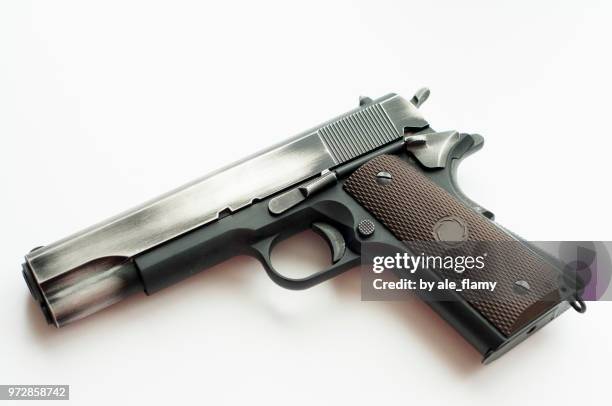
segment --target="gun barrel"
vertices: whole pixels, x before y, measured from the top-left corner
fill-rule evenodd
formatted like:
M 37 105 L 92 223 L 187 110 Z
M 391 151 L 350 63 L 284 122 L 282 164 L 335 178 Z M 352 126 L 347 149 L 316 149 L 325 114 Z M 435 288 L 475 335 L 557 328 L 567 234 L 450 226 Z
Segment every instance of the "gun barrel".
M 32 270 L 28 264 L 23 264 L 23 275 L 33 297 L 39 304 L 47 322 L 58 327 L 62 326 L 85 317 L 118 302 L 131 295 L 144 290 L 135 265 L 129 261 L 114 263 L 113 259 L 104 259 L 87 265 L 79 269 L 66 273 L 42 286 L 37 283 Z

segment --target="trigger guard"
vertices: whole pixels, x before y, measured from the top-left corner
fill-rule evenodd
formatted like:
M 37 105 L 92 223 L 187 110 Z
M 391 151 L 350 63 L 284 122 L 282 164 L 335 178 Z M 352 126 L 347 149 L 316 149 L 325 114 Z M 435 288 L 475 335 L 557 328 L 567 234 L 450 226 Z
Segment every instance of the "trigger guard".
M 269 277 L 277 284 L 285 288 L 293 290 L 300 290 L 309 288 L 327 280 L 344 272 L 359 264 L 361 258 L 359 254 L 348 249 L 345 240 L 341 233 L 329 224 L 320 222 L 312 223 L 312 230 L 321 234 L 329 245 L 332 251 L 332 265 L 328 269 L 322 270 L 309 276 L 302 278 L 290 278 L 277 271 L 271 263 L 271 253 L 275 245 L 283 239 L 280 235 L 271 236 L 253 244 L 250 247 L 246 252 L 257 259 L 263 266 Z

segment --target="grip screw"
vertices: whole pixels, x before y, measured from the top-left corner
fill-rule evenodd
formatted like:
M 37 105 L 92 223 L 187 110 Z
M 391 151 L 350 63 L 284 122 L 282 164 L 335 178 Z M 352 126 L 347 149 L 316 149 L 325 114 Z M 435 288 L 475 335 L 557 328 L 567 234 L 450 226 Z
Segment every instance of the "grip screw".
M 388 172 L 384 171 L 380 171 L 376 176 L 378 184 L 382 185 L 386 185 L 391 183 L 392 179 L 392 175 Z
M 368 219 L 364 219 L 358 224 L 357 229 L 361 237 L 366 238 L 370 237 L 374 233 L 375 229 L 375 225 L 372 221 Z
M 523 280 L 517 280 L 519 281 L 515 281 L 513 289 L 514 293 L 521 295 L 525 295 L 529 293 L 531 290 L 530 284 L 527 281 Z

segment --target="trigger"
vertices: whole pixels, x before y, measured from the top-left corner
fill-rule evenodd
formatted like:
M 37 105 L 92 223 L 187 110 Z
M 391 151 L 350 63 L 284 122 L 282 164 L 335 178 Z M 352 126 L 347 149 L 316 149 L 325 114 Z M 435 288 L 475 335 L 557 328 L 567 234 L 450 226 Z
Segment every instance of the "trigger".
M 312 224 L 312 229 L 318 234 L 324 238 L 329 246 L 332 253 L 332 263 L 338 262 L 344 255 L 346 248 L 346 244 L 344 239 L 341 233 L 336 229 L 330 225 L 325 223 L 317 222 Z

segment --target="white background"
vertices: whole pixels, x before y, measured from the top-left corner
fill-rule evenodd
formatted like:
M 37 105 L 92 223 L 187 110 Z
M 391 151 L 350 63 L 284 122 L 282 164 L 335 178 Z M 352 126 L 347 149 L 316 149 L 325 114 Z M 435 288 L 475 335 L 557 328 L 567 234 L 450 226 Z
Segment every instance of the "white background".
M 486 147 L 463 164 L 459 176 L 464 192 L 496 214 L 499 222 L 531 240 L 611 239 L 609 205 L 612 5 L 605 1 L 460 1 L 229 1 L 225 2 L 149 1 L 21 1 L 0 2 L 0 178 L 1 182 L 0 321 L 0 384 L 70 384 L 72 403 L 101 405 L 124 400 L 148 404 L 195 401 L 201 404 L 428 404 L 513 405 L 525 402 L 606 403 L 608 399 L 612 304 L 592 303 L 586 315 L 569 312 L 489 367 L 480 365 L 478 354 L 421 302 L 361 302 L 358 271 L 304 292 L 285 291 L 271 282 L 255 260 L 240 257 L 148 298 L 138 296 L 88 319 L 59 330 L 46 326 L 21 277 L 21 257 L 32 247 L 49 243 L 355 107 L 359 94 L 377 97 L 392 91 L 408 97 L 420 86 L 430 86 L 433 95 L 422 110 L 435 129 L 482 133 Z M 292 244 L 276 260 L 293 269 L 325 263 L 326 250 L 319 241 L 307 236 Z

